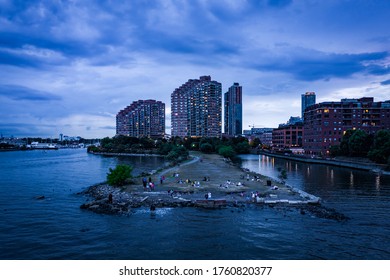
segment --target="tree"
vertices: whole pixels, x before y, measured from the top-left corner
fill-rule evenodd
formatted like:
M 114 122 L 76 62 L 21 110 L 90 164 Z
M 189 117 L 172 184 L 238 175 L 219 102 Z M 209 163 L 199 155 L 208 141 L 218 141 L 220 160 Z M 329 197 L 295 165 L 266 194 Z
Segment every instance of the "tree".
M 349 139 L 353 133 L 355 131 L 351 130 L 347 130 L 344 134 L 341 140 L 340 147 L 340 151 L 341 155 L 343 155 L 348 156 L 350 152 L 349 147 Z
M 336 157 L 334 156 L 339 156 L 341 153 L 340 146 L 338 145 L 334 145 L 330 147 L 329 151 L 331 156 Z
M 231 146 L 221 146 L 218 151 L 218 153 L 222 156 L 226 158 L 231 158 L 235 157 L 236 154 L 234 150 Z
M 365 131 L 361 130 L 355 130 L 349 138 L 348 143 L 349 151 L 349 155 L 352 156 L 363 156 L 363 157 L 367 156 L 367 154 L 371 146 L 371 138 Z
M 388 130 L 380 130 L 375 134 L 374 138 L 373 145 L 368 154 L 368 157 L 372 160 L 378 163 L 386 163 L 388 160 L 390 156 L 390 131 Z
M 249 153 L 250 149 L 250 146 L 246 139 L 244 141 L 239 143 L 235 145 L 235 151 L 239 154 L 245 154 Z
M 204 153 L 212 153 L 214 149 L 212 145 L 209 143 L 204 143 L 200 145 L 200 150 Z
M 257 148 L 262 144 L 260 139 L 257 137 L 255 138 L 250 142 L 250 146 L 253 148 Z
M 109 168 L 109 172 L 107 175 L 107 181 L 109 185 L 114 186 L 124 186 L 127 180 L 132 178 L 131 171 L 132 173 L 133 168 L 132 166 L 126 165 L 117 165 L 115 169 Z

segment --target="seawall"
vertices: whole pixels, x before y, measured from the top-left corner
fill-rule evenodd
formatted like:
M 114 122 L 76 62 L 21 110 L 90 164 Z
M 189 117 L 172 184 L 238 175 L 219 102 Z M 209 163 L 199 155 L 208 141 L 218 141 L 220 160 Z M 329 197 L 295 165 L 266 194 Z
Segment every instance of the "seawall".
M 390 172 L 384 171 L 385 165 L 372 163 L 368 163 L 349 161 L 344 161 L 332 159 L 325 159 L 307 158 L 296 156 L 283 155 L 279 154 L 262 151 L 259 151 L 259 154 L 277 158 L 302 162 L 316 164 L 332 165 L 333 166 L 344 167 L 361 170 L 376 172 L 386 175 L 390 175 Z

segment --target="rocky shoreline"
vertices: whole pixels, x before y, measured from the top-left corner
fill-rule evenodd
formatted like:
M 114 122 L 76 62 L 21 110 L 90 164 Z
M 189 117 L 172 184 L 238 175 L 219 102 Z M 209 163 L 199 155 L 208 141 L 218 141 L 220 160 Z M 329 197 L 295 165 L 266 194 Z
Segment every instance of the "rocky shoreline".
M 290 204 L 287 202 L 267 203 L 248 200 L 223 200 L 227 202 L 212 208 L 196 202 L 199 201 L 205 201 L 200 199 L 187 199 L 195 194 L 191 192 L 174 192 L 170 193 L 154 192 L 144 192 L 130 193 L 110 186 L 103 183 L 102 184 L 94 185 L 90 187 L 81 194 L 91 196 L 93 200 L 82 204 L 79 208 L 89 210 L 99 214 L 118 215 L 130 215 L 137 208 L 144 208 L 149 209 L 152 214 L 155 209 L 160 208 L 195 207 L 201 208 L 216 209 L 232 209 L 254 207 L 260 209 L 266 207 L 287 210 L 296 210 L 303 215 L 308 214 L 320 218 L 342 221 L 350 219 L 334 209 L 325 207 L 318 203 L 312 203 Z M 112 194 L 112 202 L 109 201 L 109 194 Z

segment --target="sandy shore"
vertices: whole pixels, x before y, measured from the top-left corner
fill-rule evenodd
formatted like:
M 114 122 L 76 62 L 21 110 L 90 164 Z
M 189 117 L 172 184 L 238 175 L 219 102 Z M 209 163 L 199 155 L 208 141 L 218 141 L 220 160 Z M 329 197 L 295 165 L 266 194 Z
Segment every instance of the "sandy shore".
M 213 208 L 230 207 L 245 207 L 249 205 L 275 207 L 286 206 L 299 208 L 303 213 L 308 210 L 319 216 L 342 219 L 342 214 L 338 214 L 334 210 L 325 208 L 320 206 L 320 198 L 311 195 L 272 179 L 238 167 L 217 154 L 206 154 L 191 152 L 191 159 L 177 166 L 163 170 L 148 177 L 155 185 L 154 190 L 143 189 L 142 178 L 134 178 L 134 184 L 128 185 L 121 189 L 112 187 L 105 184 L 98 184 L 89 188 L 86 193 L 95 199 L 84 204 L 80 208 L 91 210 L 98 213 L 115 214 L 126 214 L 134 208 L 143 207 L 181 207 L 209 207 Z M 108 199 L 108 195 L 112 193 L 112 203 Z M 205 199 L 206 194 L 211 194 L 211 198 Z M 161 183 L 161 176 L 165 176 L 165 180 Z
M 151 180 L 155 183 L 155 191 L 160 192 L 166 192 L 170 190 L 176 191 L 182 193 L 190 193 L 189 199 L 202 199 L 206 193 L 211 193 L 212 199 L 222 199 L 244 201 L 253 193 L 258 193 L 258 197 L 298 200 L 305 200 L 299 193 L 295 192 L 289 187 L 277 181 L 255 173 L 247 171 L 233 165 L 227 160 L 216 154 L 205 154 L 193 152 L 191 155 L 193 159 L 188 162 L 180 164 L 181 165 L 160 172 L 151 176 Z M 141 178 L 137 180 L 135 185 L 126 186 L 126 191 L 131 192 L 143 191 Z M 160 176 L 165 176 L 164 183 L 160 183 Z M 271 180 L 271 186 L 267 186 L 267 180 Z

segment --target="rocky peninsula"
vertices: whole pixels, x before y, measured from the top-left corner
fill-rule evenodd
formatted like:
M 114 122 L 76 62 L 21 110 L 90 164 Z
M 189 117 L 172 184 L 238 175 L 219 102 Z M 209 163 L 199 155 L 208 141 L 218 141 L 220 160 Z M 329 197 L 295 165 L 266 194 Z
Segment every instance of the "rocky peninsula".
M 120 188 L 110 186 L 105 183 L 93 185 L 83 192 L 93 199 L 80 206 L 80 208 L 103 214 L 115 214 L 130 215 L 135 208 L 146 207 L 153 211 L 157 208 L 168 207 L 198 207 L 215 209 L 231 207 L 237 208 L 254 207 L 289 207 L 298 211 L 303 215 L 307 213 L 318 217 L 332 219 L 340 221 L 348 218 L 343 215 L 321 205 L 321 199 L 291 186 L 286 185 L 283 181 L 270 178 L 236 166 L 229 160 L 215 154 L 206 154 L 191 152 L 191 158 L 187 161 L 176 166 L 142 177 L 133 178 L 133 183 Z M 154 188 L 144 187 L 143 182 L 146 178 L 148 187 L 151 181 Z

